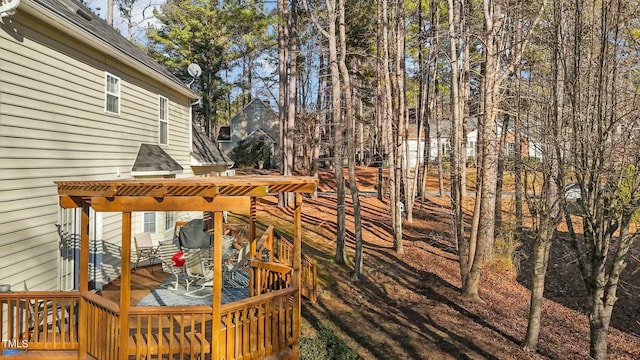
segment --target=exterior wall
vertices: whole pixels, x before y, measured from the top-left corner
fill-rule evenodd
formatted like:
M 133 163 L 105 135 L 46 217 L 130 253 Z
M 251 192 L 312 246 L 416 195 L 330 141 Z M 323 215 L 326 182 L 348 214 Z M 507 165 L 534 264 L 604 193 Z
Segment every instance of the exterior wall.
M 231 134 L 231 141 L 218 141 L 218 145 L 225 155 L 229 156 L 234 147 L 242 140 L 246 138 L 255 128 L 260 128 L 274 140 L 274 154 L 273 158 L 278 159 L 277 154 L 279 151 L 279 122 L 277 114 L 260 100 L 255 100 L 250 103 L 230 120 Z
M 0 25 L 0 204 L 0 283 L 11 284 L 13 289 L 21 290 L 25 281 L 30 290 L 50 290 L 58 288 L 59 258 L 59 239 L 55 224 L 60 223 L 61 212 L 58 202 L 55 180 L 99 179 L 128 179 L 140 143 L 158 143 L 158 98 L 161 94 L 169 99 L 169 145 L 162 148 L 182 165 L 186 172 L 180 176 L 190 176 L 190 105 L 186 96 L 164 91 L 161 84 L 139 74 L 133 68 L 123 66 L 108 55 L 97 52 L 18 10 L 16 14 Z M 121 78 L 121 114 L 117 115 L 105 114 L 105 71 Z M 109 248 L 116 248 L 121 242 L 121 214 L 100 214 L 104 226 L 96 232 Z M 119 267 L 119 263 L 104 253 L 105 267 Z
M 404 165 L 409 167 L 410 170 L 413 170 L 418 162 L 418 158 L 421 165 L 424 162 L 423 157 L 425 145 L 425 141 L 423 140 L 418 141 L 417 139 L 408 139 L 407 142 L 409 154 L 408 165 L 406 159 Z

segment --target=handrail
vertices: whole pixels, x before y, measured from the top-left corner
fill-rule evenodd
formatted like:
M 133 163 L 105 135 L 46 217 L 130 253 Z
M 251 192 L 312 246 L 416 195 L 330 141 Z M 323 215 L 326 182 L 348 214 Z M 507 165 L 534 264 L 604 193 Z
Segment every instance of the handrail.
M 278 290 L 251 297 L 230 303 L 224 304 L 221 307 L 221 312 L 228 312 L 237 310 L 243 308 L 247 306 L 266 301 L 283 296 L 289 294 L 295 294 L 297 291 L 297 289 L 293 287 L 289 287 L 284 289 Z
M 43 297 L 49 298 L 53 297 L 60 298 L 76 298 L 80 296 L 80 293 L 77 291 L 20 291 L 16 292 L 0 293 L 0 298 L 5 299 L 21 299 L 25 297 L 34 298 L 38 298 Z
M 256 254 L 253 254 L 253 256 L 261 257 L 260 251 L 264 248 L 270 249 L 270 257 L 273 257 L 273 240 L 275 232 L 275 229 L 273 225 L 269 225 L 261 237 L 257 240 L 256 245 Z
M 96 294 L 92 292 L 84 292 L 80 295 L 86 300 L 110 312 L 119 314 L 120 311 L 119 304 L 116 303 L 106 298 Z
M 290 273 L 293 269 L 289 266 L 280 263 L 272 262 L 263 262 L 255 259 L 250 262 L 250 266 L 270 271 L 277 272 L 284 275 Z
M 163 314 L 173 314 L 196 313 L 212 313 L 212 306 L 202 306 L 137 306 L 129 308 L 129 315 Z

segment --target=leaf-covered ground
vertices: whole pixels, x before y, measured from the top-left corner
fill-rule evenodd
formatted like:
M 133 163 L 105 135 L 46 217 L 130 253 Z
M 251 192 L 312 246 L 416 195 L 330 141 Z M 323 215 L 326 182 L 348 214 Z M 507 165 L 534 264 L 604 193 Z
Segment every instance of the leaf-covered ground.
M 312 335 L 322 324 L 331 328 L 365 359 L 586 359 L 589 354 L 589 329 L 585 310 L 584 291 L 568 251 L 560 241 L 554 249 L 549 272 L 538 353 L 534 354 L 523 351 L 520 345 L 526 332 L 529 297 L 528 257 L 523 256 L 520 275 L 497 266 L 483 272 L 481 291 L 484 304 L 465 303 L 459 299 L 459 270 L 452 238 L 447 198 L 428 197 L 422 206 L 417 203 L 412 224 L 404 223 L 404 256 L 393 252 L 387 203 L 372 196 L 362 196 L 363 237 L 365 249 L 363 278 L 355 282 L 351 280 L 353 265 L 353 230 L 352 207 L 347 207 L 347 222 L 349 261 L 347 265 L 337 265 L 333 258 L 335 252 L 336 206 L 335 196 L 325 192 L 315 199 L 305 198 L 303 210 L 304 252 L 317 260 L 320 283 L 319 299 L 316 304 L 303 303 L 303 332 Z M 626 271 L 608 338 L 610 359 L 640 359 L 640 308 L 636 257 L 632 259 Z M 274 207 L 275 198 L 265 198 L 260 203 L 259 219 L 286 223 L 291 221 L 291 210 Z M 360 191 L 375 191 L 376 169 L 360 169 L 359 174 Z M 321 175 L 321 190 L 331 190 L 333 177 L 329 172 Z

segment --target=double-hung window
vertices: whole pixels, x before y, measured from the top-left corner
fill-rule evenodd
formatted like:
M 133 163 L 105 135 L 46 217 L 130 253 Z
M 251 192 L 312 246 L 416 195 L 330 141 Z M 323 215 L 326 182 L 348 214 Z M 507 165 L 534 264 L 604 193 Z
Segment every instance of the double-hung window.
M 145 212 L 143 216 L 143 232 L 157 233 L 156 232 L 156 213 L 154 212 Z
M 169 103 L 167 98 L 159 95 L 159 144 L 164 145 L 168 145 L 168 134 L 169 112 Z
M 175 224 L 175 212 L 166 212 L 165 215 L 165 231 L 169 230 L 174 228 Z
M 120 114 L 120 78 L 111 74 L 107 73 L 105 75 L 105 111 L 109 113 Z

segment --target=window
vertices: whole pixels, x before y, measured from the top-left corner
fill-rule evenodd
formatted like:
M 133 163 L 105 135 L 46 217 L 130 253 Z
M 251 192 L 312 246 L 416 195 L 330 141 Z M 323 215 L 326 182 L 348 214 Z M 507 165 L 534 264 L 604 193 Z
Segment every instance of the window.
M 218 141 L 225 142 L 227 142 L 231 141 L 231 134 L 230 127 L 228 126 L 221 126 L 219 132 L 218 137 Z
M 475 156 L 476 152 L 476 141 L 469 140 L 467 143 L 467 156 Z
M 169 113 L 168 109 L 169 105 L 168 98 L 161 96 L 159 98 L 159 144 L 164 145 L 168 145 L 168 131 Z
M 105 111 L 111 113 L 116 114 L 120 114 L 120 78 L 106 72 L 105 81 Z
M 156 232 L 156 213 L 154 212 L 146 212 L 144 213 L 143 222 L 143 232 L 147 232 L 154 233 Z
M 165 231 L 167 231 L 173 229 L 175 225 L 175 213 L 173 212 L 166 212 L 165 215 Z
M 513 142 L 508 142 L 507 144 L 506 142 L 505 153 L 503 153 L 507 156 L 511 156 L 509 157 L 515 156 L 515 143 Z

